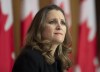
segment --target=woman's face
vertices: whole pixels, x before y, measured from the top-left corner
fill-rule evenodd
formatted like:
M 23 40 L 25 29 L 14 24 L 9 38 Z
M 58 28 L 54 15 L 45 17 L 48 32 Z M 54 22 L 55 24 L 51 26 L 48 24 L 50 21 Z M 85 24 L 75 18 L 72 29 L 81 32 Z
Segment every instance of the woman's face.
M 61 43 L 64 41 L 64 40 L 66 32 L 66 25 L 64 16 L 62 12 L 58 10 L 53 10 L 49 11 L 46 18 L 45 27 L 44 31 L 42 33 L 42 38 L 45 40 L 49 40 L 53 43 L 58 43 L 56 44 Z

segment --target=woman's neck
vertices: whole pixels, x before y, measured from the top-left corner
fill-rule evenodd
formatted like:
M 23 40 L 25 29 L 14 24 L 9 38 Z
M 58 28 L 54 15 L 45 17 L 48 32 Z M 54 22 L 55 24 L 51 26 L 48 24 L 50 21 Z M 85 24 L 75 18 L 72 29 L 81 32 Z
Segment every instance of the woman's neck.
M 54 56 L 56 50 L 58 45 L 56 44 L 57 45 L 52 45 L 51 48 L 52 51 L 51 52 L 52 56 Z

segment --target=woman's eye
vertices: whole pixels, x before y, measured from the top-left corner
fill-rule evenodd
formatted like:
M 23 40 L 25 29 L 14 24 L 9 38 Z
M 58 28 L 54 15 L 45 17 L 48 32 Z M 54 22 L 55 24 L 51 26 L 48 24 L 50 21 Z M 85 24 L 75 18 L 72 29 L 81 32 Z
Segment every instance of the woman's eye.
M 57 22 L 54 20 L 47 22 L 50 24 L 55 24 Z
M 67 24 L 63 21 L 61 21 L 61 24 L 65 25 Z

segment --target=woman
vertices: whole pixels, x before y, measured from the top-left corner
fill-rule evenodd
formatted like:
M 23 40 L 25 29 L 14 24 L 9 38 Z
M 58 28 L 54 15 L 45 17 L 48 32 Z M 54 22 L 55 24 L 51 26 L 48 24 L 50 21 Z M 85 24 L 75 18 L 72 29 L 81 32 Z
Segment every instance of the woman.
M 16 59 L 12 72 L 64 72 L 64 70 L 69 69 L 71 65 L 71 62 L 68 56 L 71 51 L 71 49 L 69 48 L 71 44 L 71 40 L 67 25 L 67 24 L 64 13 L 62 9 L 55 5 L 50 5 L 43 8 L 38 12 L 34 18 L 30 27 L 27 33 L 26 42 L 23 50 L 17 59 Z

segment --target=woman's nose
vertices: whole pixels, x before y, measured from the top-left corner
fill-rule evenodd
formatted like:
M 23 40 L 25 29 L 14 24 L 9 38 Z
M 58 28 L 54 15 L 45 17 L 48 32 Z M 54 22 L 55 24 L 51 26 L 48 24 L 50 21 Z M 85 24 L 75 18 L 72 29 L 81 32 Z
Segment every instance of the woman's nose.
M 61 30 L 61 25 L 62 24 L 58 23 L 56 28 L 57 30 Z

